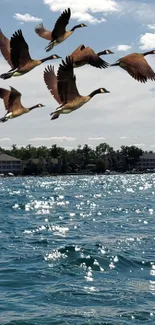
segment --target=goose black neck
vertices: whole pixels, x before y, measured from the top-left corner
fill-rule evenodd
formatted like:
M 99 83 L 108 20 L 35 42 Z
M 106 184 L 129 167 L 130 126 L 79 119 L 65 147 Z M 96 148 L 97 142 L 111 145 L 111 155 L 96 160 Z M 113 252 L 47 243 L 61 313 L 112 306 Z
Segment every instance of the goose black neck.
M 117 62 L 113 64 L 110 64 L 110 66 L 119 66 L 120 64 L 120 62 Z
M 76 31 L 74 30 L 81 27 L 81 25 L 79 24 L 77 25 L 75 25 L 71 30 L 72 32 Z
M 43 63 L 48 60 L 49 60 L 53 58 L 53 56 L 49 56 L 40 60 L 42 63 Z
M 95 95 L 100 93 L 100 89 L 97 89 L 95 90 L 89 94 L 90 99 L 91 98 L 95 96 Z
M 29 108 L 30 111 L 36 108 L 37 106 L 36 105 Z
M 143 56 L 149 55 L 150 54 L 154 54 L 153 51 L 149 51 L 144 53 L 143 52 Z
M 105 49 L 104 51 L 98 52 L 97 55 L 99 56 L 107 54 Z

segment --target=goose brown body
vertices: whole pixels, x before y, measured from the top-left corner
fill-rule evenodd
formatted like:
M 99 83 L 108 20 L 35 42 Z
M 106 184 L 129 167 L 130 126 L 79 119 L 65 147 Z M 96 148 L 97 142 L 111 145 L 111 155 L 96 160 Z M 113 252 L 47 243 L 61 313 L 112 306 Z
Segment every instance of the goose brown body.
M 68 25 L 71 15 L 71 11 L 69 7 L 68 9 L 62 12 L 62 13 L 57 20 L 52 31 L 50 31 L 44 28 L 44 26 L 42 23 L 38 25 L 35 29 L 35 31 L 38 35 L 39 36 L 50 41 L 47 47 L 45 48 L 47 52 L 49 51 L 55 46 L 59 44 L 65 40 L 70 36 L 71 36 L 75 29 L 82 27 L 86 27 L 86 25 L 82 23 L 82 24 L 75 25 L 71 30 L 67 31 L 66 30 L 66 26 Z
M 118 65 L 125 70 L 135 79 L 143 83 L 147 82 L 148 79 L 153 80 L 155 80 L 155 74 L 154 72 L 148 63 L 145 58 L 145 56 L 151 54 L 155 54 L 155 50 L 153 50 L 148 52 L 142 53 L 133 53 L 123 57 L 116 61 L 116 63 L 110 65 L 112 66 L 116 66 Z
M 21 93 L 14 88 L 12 87 L 9 88 L 12 90 L 3 89 L 5 88 L 0 88 L 0 98 L 2 98 L 4 102 L 5 110 L 6 108 L 7 112 L 4 116 L 5 117 L 0 118 L 0 122 L 5 122 L 9 119 L 15 118 L 29 112 L 34 109 L 38 107 L 44 107 L 44 105 L 42 104 L 38 104 L 29 108 L 24 107 L 21 102 Z
M 108 63 L 100 58 L 100 55 L 112 54 L 113 52 L 109 50 L 105 50 L 101 52 L 97 53 L 95 53 L 93 49 L 89 47 L 86 47 L 82 44 L 70 54 L 70 57 L 73 61 L 73 67 L 75 68 L 83 66 L 87 64 L 89 64 L 97 68 L 106 68 L 110 65 Z
M 101 93 L 110 93 L 105 88 L 101 88 L 97 89 L 88 95 L 86 96 L 81 96 L 78 91 L 76 83 L 76 78 L 73 71 L 73 63 L 72 59 L 68 56 L 67 58 L 66 56 L 66 62 L 62 60 L 62 64 L 60 64 L 58 69 L 57 76 L 57 78 L 54 72 L 54 68 L 51 66 L 49 66 L 45 69 L 44 74 L 44 80 L 53 97 L 56 99 L 59 104 L 61 104 L 56 110 L 56 111 L 51 113 L 52 117 L 51 119 L 55 119 L 59 117 L 60 114 L 65 114 L 70 113 L 74 111 L 82 106 L 86 103 L 95 95 Z
M 10 45 L 11 50 L 10 51 L 10 59 L 12 63 L 12 69 L 6 73 L 2 74 L 0 77 L 3 79 L 7 79 L 13 76 L 19 76 L 29 72 L 30 71 L 44 62 L 48 60 L 60 58 L 61 57 L 55 54 L 54 54 L 48 57 L 38 60 L 33 60 L 30 55 L 29 51 L 29 47 L 27 43 L 24 38 L 21 30 L 19 30 L 13 34 L 11 38 Z

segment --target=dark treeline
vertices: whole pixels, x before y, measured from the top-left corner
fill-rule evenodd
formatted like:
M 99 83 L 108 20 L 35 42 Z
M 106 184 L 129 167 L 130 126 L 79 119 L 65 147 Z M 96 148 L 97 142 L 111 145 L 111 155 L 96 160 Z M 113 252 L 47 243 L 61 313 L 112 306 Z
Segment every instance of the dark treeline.
M 123 146 L 118 150 L 115 151 L 113 148 L 106 143 L 101 143 L 94 149 L 86 144 L 83 147 L 79 145 L 77 149 L 67 150 L 65 148 L 53 145 L 49 148 L 42 146 L 37 148 L 30 145 L 23 147 L 19 148 L 13 144 L 11 150 L 0 148 L 1 152 L 6 153 L 20 159 L 24 162 L 23 174 L 35 174 L 58 173 L 74 173 L 79 172 L 83 173 L 92 172 L 99 173 L 103 173 L 107 170 L 120 172 L 131 171 L 135 166 L 143 152 L 144 151 L 135 146 Z

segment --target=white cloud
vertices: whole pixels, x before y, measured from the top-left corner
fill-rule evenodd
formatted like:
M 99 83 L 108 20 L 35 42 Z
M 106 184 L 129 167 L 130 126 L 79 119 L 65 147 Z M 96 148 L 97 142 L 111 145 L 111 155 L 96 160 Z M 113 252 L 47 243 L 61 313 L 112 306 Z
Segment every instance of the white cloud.
M 129 137 L 123 136 L 119 138 L 121 139 L 119 140 L 127 139 Z
M 104 137 L 89 137 L 88 140 L 97 141 L 101 141 L 107 139 Z
M 130 45 L 118 45 L 117 50 L 120 51 L 127 51 L 132 48 L 131 47 Z
M 0 138 L 0 142 L 11 141 L 11 139 L 9 138 Z
M 66 149 L 68 151 L 70 151 L 74 149 L 75 149 L 75 147 L 69 146 L 63 146 L 65 150 Z
M 119 13 L 119 17 L 123 16 L 123 15 L 127 16 L 131 16 L 133 20 L 139 21 L 143 23 L 148 24 L 148 22 L 153 25 L 154 23 L 154 18 L 155 4 L 148 1 L 142 3 L 136 0 L 129 0 L 131 1 L 125 0 L 85 0 L 81 1 L 73 0 L 43 0 L 44 4 L 48 5 L 53 12 L 59 11 L 61 12 L 65 9 L 70 7 L 72 11 L 72 18 L 81 21 L 92 23 L 99 23 L 106 20 L 106 16 L 110 13 Z M 96 13 L 99 13 L 98 17 L 96 17 Z
M 146 33 L 143 35 L 141 35 L 140 40 L 140 48 L 143 50 L 154 49 L 155 47 L 155 33 Z
M 131 0 L 129 1 L 127 0 L 123 0 L 119 1 L 121 11 L 121 15 L 131 16 L 131 19 L 134 19 L 136 22 L 139 21 L 146 24 L 154 24 L 154 18 L 155 4 L 152 0 L 152 2 L 146 0 L 145 2 L 134 0 L 135 1 Z
M 147 146 L 143 143 L 133 143 L 135 144 L 130 144 L 130 146 L 143 147 Z
M 20 21 L 23 22 L 38 22 L 42 21 L 42 19 L 37 17 L 35 17 L 28 13 L 23 14 L 17 13 L 15 13 L 14 17 L 15 19 Z
M 150 29 L 154 29 L 155 31 L 155 24 L 149 24 L 146 26 Z
M 52 11 L 62 11 L 67 8 L 70 7 L 72 11 L 72 16 L 70 16 L 74 19 L 76 19 L 79 21 L 83 21 L 91 23 L 99 23 L 105 21 L 105 18 L 101 15 L 108 13 L 116 12 L 119 11 L 119 7 L 116 1 L 112 0 L 85 0 L 81 1 L 73 0 L 56 0 L 58 1 L 52 0 L 44 0 L 44 3 L 49 6 Z M 96 19 L 95 15 L 96 13 L 100 13 L 100 17 Z
M 74 141 L 77 139 L 73 137 L 60 136 L 62 137 L 56 136 L 52 137 L 38 137 L 29 139 L 29 141 L 62 141 L 60 142 L 64 141 L 68 141 L 69 142 Z

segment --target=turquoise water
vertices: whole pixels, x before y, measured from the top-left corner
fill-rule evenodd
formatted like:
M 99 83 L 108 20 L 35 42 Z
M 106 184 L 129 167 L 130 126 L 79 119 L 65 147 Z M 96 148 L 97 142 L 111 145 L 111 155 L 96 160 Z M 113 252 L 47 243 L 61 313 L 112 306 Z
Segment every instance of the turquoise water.
M 9 178 L 0 179 L 0 324 L 21 325 L 76 324 L 106 325 L 155 324 L 155 174 L 145 175 L 77 176 L 49 177 Z

